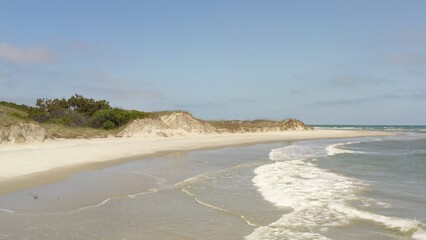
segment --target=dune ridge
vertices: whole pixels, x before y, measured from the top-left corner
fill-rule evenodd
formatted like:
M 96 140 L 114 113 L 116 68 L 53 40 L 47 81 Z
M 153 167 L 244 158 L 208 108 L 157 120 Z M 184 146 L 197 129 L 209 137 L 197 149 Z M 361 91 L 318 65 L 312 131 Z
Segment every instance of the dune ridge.
M 294 119 L 287 119 L 283 121 L 260 120 L 250 121 L 242 121 L 238 120 L 230 121 L 205 121 L 195 118 L 192 114 L 185 112 L 175 112 L 153 118 L 137 119 L 130 123 L 126 128 L 119 132 L 116 136 L 123 137 L 129 137 L 133 136 L 142 137 L 162 137 L 185 136 L 190 136 L 196 134 L 232 133 L 275 132 L 294 130 L 313 130 L 313 128 L 307 126 L 301 121 Z
M 165 137 L 192 136 L 200 134 L 237 133 L 274 132 L 278 132 L 294 130 L 302 131 L 309 130 L 313 130 L 313 128 L 305 125 L 303 122 L 295 119 L 286 119 L 282 121 L 263 120 L 245 121 L 236 120 L 228 121 L 206 121 L 195 118 L 192 114 L 185 112 L 173 112 L 157 116 L 134 120 L 128 124 L 119 132 L 110 135 L 114 137 Z M 56 135 L 49 135 L 43 127 L 35 123 L 17 123 L 6 127 L 0 127 L 0 143 L 21 143 L 42 142 L 48 138 L 54 139 Z

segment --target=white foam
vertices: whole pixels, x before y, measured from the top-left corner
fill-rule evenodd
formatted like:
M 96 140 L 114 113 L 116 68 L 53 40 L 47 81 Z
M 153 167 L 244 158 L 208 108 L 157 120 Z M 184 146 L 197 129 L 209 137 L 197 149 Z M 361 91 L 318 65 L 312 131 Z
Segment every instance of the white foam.
M 183 188 L 182 191 L 183 192 L 187 194 L 189 196 L 193 197 L 194 200 L 200 204 L 206 207 L 219 211 L 236 216 L 240 218 L 249 225 L 253 227 L 258 227 L 260 226 L 252 222 L 244 216 L 239 214 L 222 208 L 215 206 L 203 201 L 198 198 L 191 192 L 186 188 Z
M 147 176 L 153 179 L 157 182 L 158 185 L 161 185 L 165 183 L 167 181 L 163 178 L 157 177 L 158 176 L 151 175 L 147 173 L 143 173 L 135 171 L 130 171 L 132 172 L 128 172 L 130 173 L 138 175 Z
M 93 208 L 96 208 L 106 204 L 112 200 L 114 198 L 108 198 L 97 204 L 87 206 L 83 207 L 73 210 L 65 212 L 56 212 L 46 213 L 43 215 L 62 215 L 73 214 L 84 211 L 85 210 Z
M 147 191 L 134 194 L 131 194 L 127 196 L 130 198 L 136 198 L 136 197 L 148 194 L 155 193 L 159 191 L 160 191 L 160 190 L 156 188 L 151 188 L 153 189 L 150 189 Z
M 323 170 L 310 163 L 306 163 L 301 160 L 278 162 L 258 167 L 255 171 L 256 175 L 253 180 L 255 185 L 264 198 L 279 207 L 287 207 L 293 209 L 293 212 L 285 215 L 277 221 L 267 226 L 257 229 L 253 234 L 248 236 L 247 239 L 266 239 L 276 236 L 284 236 L 290 239 L 329 239 L 321 234 L 321 230 L 326 231 L 328 226 L 340 225 L 347 222 L 347 217 L 343 214 L 327 209 L 330 202 L 343 202 L 357 199 L 354 190 L 363 186 L 360 182 Z
M 16 213 L 12 210 L 0 208 L 0 212 L 2 212 L 10 214 Z
M 357 141 L 352 141 L 350 142 L 346 142 L 336 143 L 329 145 L 325 146 L 319 145 L 297 145 L 299 144 L 287 146 L 283 148 L 273 149 L 269 154 L 269 159 L 276 161 L 289 161 L 298 160 L 311 159 L 326 156 L 330 156 L 339 154 L 350 153 L 363 153 L 358 151 L 353 151 L 345 149 L 342 149 L 342 146 L 361 143 Z
M 275 161 L 287 161 L 302 160 L 308 158 L 313 158 L 323 156 L 327 155 L 326 154 L 326 153 L 323 146 L 319 146 L 315 145 L 307 147 L 308 146 L 300 145 L 291 145 L 285 147 L 271 150 L 269 154 L 269 159 Z
M 147 191 L 134 194 L 132 194 L 125 196 L 117 196 L 109 198 L 106 199 L 96 204 L 92 205 L 90 205 L 78 208 L 77 209 L 65 212 L 57 212 L 47 213 L 44 215 L 57 215 L 72 214 L 81 212 L 89 209 L 101 207 L 101 206 L 105 205 L 115 199 L 118 199 L 122 197 L 136 198 L 139 196 L 154 193 L 155 193 L 161 190 L 156 188 L 152 188 Z M 1 212 L 1 208 L 0 210 Z
M 381 224 L 387 228 L 397 230 L 403 233 L 412 233 L 411 238 L 417 240 L 426 240 L 426 231 L 419 226 L 423 224 L 421 222 L 414 219 L 406 219 L 402 218 L 390 217 L 359 210 L 343 205 L 336 204 L 329 207 L 343 213 L 352 218 L 357 218 L 372 221 Z
M 107 203 L 112 200 L 112 198 L 108 198 L 99 203 L 94 205 L 91 205 L 79 208 L 75 210 L 67 212 L 67 214 L 70 214 L 80 212 L 88 209 L 95 208 L 99 207 L 106 204 Z
M 359 210 L 348 205 L 357 201 L 363 204 L 369 204 L 375 200 L 361 198 L 356 192 L 366 187 L 367 183 L 319 168 L 307 159 L 330 155 L 329 149 L 336 149 L 340 146 L 355 142 L 331 144 L 326 148 L 319 148 L 310 146 L 296 145 L 275 149 L 270 152 L 270 158 L 276 162 L 258 167 L 253 171 L 256 175 L 252 181 L 264 198 L 266 200 L 281 208 L 292 208 L 292 212 L 284 215 L 278 220 L 267 226 L 259 227 L 245 239 L 278 239 L 282 238 L 295 239 L 329 239 L 322 234 L 327 231 L 329 227 L 343 225 L 354 219 L 362 219 L 375 222 L 387 228 L 397 230 L 405 234 L 413 233 L 413 239 L 420 239 L 424 236 L 420 227 L 421 223 L 415 220 L 390 217 Z M 303 157 L 304 148 L 308 153 Z
M 355 209 L 342 204 L 329 204 L 330 208 L 339 212 L 346 214 L 348 217 L 361 219 L 368 220 L 381 224 L 390 229 L 398 230 L 403 233 L 407 233 L 416 231 L 419 227 L 419 223 L 417 220 L 392 217 L 385 216 Z
M 345 145 L 355 144 L 360 142 L 349 142 L 347 143 L 338 143 L 330 145 L 326 147 L 327 155 L 331 156 L 340 154 L 351 153 L 360 153 L 362 152 L 353 151 L 340 148 Z
M 420 231 L 415 231 L 417 232 L 413 233 L 412 238 L 415 240 L 426 240 L 426 231 L 422 230 L 418 230 Z

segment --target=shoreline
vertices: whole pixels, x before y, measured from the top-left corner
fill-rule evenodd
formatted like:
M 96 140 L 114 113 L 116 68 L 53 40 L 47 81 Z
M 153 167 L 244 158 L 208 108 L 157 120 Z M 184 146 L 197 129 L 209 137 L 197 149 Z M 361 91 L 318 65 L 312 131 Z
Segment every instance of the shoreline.
M 295 141 L 319 139 L 344 138 L 376 136 L 389 136 L 395 134 L 390 132 L 342 130 L 315 130 L 311 131 L 295 131 L 251 133 L 211 134 L 195 134 L 190 136 L 143 138 L 134 137 L 128 138 L 115 138 L 56 140 L 50 140 L 40 143 L 0 145 L 0 195 L 24 189 L 47 184 L 65 179 L 71 175 L 79 172 L 98 169 L 130 161 L 160 156 L 179 151 L 189 151 L 207 149 L 214 149 L 233 146 L 238 146 L 285 141 Z

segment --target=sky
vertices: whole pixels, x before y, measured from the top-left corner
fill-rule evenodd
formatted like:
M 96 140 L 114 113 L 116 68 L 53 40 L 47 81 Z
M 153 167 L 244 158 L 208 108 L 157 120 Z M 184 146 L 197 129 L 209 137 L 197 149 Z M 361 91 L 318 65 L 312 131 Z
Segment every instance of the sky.
M 218 0 L 212 1 L 186 0 L 122 0 L 118 1 L 98 0 L 0 0 L 0 100 L 32 105 L 37 98 L 67 98 L 75 94 L 97 99 L 107 99 L 113 107 L 148 111 L 169 110 L 186 110 L 203 119 L 272 119 L 297 118 L 309 124 L 426 124 L 426 1 L 361 0 L 287 1 Z

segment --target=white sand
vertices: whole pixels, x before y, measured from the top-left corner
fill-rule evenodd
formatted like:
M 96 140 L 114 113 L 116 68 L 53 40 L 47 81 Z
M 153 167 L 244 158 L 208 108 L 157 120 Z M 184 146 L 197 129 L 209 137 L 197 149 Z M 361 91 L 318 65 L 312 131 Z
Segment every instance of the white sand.
M 122 158 L 136 157 L 151 154 L 159 153 L 163 151 L 186 150 L 190 150 L 214 147 L 218 147 L 283 140 L 292 140 L 334 138 L 385 135 L 389 133 L 377 132 L 332 130 L 316 130 L 312 131 L 295 131 L 260 133 L 247 133 L 196 135 L 184 137 L 162 138 L 138 138 L 134 137 L 130 138 L 79 139 L 71 140 L 49 140 L 42 143 L 14 145 L 0 145 L 0 181 L 20 176 L 49 170 L 61 167 L 70 167 L 90 163 L 101 162 L 105 162 Z

